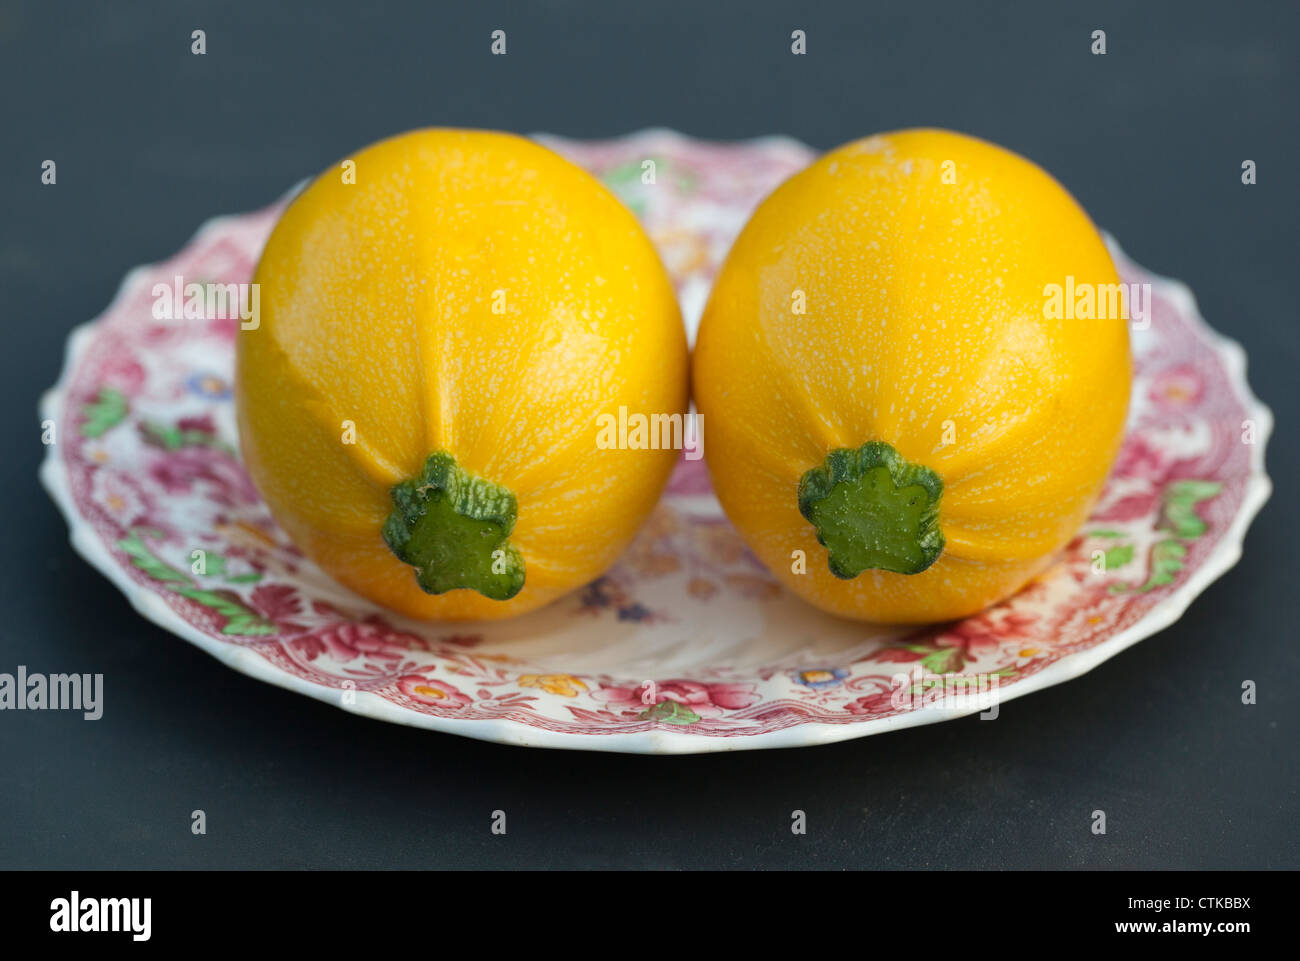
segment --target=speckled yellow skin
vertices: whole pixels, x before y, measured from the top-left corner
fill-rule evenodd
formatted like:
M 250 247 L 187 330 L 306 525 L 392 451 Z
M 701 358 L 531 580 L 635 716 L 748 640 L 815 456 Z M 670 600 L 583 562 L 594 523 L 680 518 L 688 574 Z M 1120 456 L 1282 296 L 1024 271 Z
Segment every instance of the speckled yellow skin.
M 238 335 L 236 404 L 245 464 L 276 519 L 302 551 L 342 584 L 398 612 L 419 618 L 488 619 L 522 614 L 596 578 L 615 560 L 654 505 L 678 455 L 672 450 L 599 450 L 597 418 L 626 404 L 630 412 L 669 413 L 686 410 L 688 361 L 680 314 L 666 273 L 636 219 L 594 178 L 539 144 L 503 133 L 432 129 L 397 136 L 355 153 L 355 185 L 344 184 L 338 165 L 323 173 L 289 206 L 268 241 L 254 279 L 260 284 L 261 326 Z M 500 602 L 465 589 L 427 595 L 380 537 L 394 484 L 418 474 L 428 454 L 448 451 L 463 469 L 513 491 L 519 508 L 510 541 L 522 551 L 527 575 L 521 592 Z M 356 444 L 344 444 L 345 421 L 355 422 Z M 495 291 L 504 291 L 504 314 L 493 313 Z
M 992 144 L 941 130 L 909 130 L 872 137 L 835 150 L 781 186 L 758 209 L 729 254 L 703 317 L 693 360 L 693 395 L 706 424 L 705 451 L 715 489 L 728 515 L 763 562 L 794 592 L 827 611 L 869 621 L 922 622 L 967 616 L 1012 594 L 1043 568 L 1084 522 L 1121 443 L 1132 374 L 1125 320 L 1046 319 L 1044 287 L 1049 284 L 1119 282 L 1096 227 L 1066 191 L 1039 167 Z M 847 581 L 831 575 L 815 529 L 797 510 L 799 478 L 835 448 L 856 448 L 872 439 L 889 443 L 907 460 L 936 470 L 944 484 L 939 521 L 947 546 L 929 569 L 909 575 L 871 569 Z M 805 291 L 806 314 L 791 310 L 794 290 Z M 792 573 L 794 551 L 805 553 L 807 573 Z M 942 182 L 947 160 L 956 183 Z

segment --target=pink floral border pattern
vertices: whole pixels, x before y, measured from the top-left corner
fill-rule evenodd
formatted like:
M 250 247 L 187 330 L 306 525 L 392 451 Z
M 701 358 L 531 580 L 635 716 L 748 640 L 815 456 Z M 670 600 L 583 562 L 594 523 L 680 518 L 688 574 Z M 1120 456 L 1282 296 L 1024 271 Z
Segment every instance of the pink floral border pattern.
M 452 720 L 508 720 L 543 731 L 596 736 L 656 731 L 743 738 L 807 724 L 860 725 L 916 710 L 894 698 L 894 676 L 914 670 L 969 679 L 995 675 L 1004 690 L 1139 623 L 1204 565 L 1243 508 L 1254 469 L 1243 431 L 1251 405 L 1211 330 L 1157 282 L 1151 329 L 1135 333 L 1136 375 L 1128 434 L 1112 476 L 1090 521 L 1052 569 L 1006 603 L 960 623 L 881 633 L 820 615 L 787 595 L 747 550 L 720 512 L 701 462 L 680 461 L 667 495 L 629 552 L 608 575 L 505 633 L 499 626 L 400 623 L 333 584 L 302 558 L 271 519 L 239 462 L 230 401 L 236 319 L 154 320 L 151 310 L 155 282 L 246 282 L 282 204 L 208 227 L 171 260 L 135 272 L 71 357 L 61 385 L 57 451 L 74 525 L 87 525 L 122 574 L 207 639 L 252 650 L 276 670 L 326 689 L 370 692 L 406 712 Z M 806 148 L 783 139 L 723 146 L 655 132 L 607 142 L 547 141 L 601 178 L 641 217 L 665 258 L 691 321 L 726 251 L 757 201 L 810 158 Z M 585 668 L 592 643 L 629 651 L 652 649 L 659 640 L 676 653 L 657 666 Z M 716 642 L 735 632 L 714 660 L 681 661 L 682 647 Z M 521 624 L 538 636 L 560 639 L 546 651 L 518 640 Z M 772 653 L 762 664 L 730 656 L 748 645 Z M 1125 281 L 1152 282 L 1154 277 L 1121 258 Z M 655 183 L 644 183 L 645 159 L 656 160 Z M 568 637 L 582 657 L 555 652 Z M 820 649 L 800 633 L 833 642 Z

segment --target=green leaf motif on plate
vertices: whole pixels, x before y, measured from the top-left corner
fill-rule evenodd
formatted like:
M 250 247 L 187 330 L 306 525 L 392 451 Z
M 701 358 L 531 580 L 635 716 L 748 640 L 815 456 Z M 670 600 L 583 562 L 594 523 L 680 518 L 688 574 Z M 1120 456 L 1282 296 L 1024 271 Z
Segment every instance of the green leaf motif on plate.
M 1165 492 L 1161 523 L 1157 525 L 1158 529 L 1169 530 L 1181 539 L 1196 539 L 1206 532 L 1207 526 L 1196 512 L 1197 505 L 1216 496 L 1222 489 L 1222 483 L 1200 480 L 1182 480 L 1171 483 Z
M 183 429 L 177 425 L 168 425 L 150 421 L 140 424 L 140 431 L 146 443 L 165 450 L 174 451 L 189 447 L 206 447 L 226 453 L 233 453 L 233 449 L 217 437 L 215 433 L 205 430 L 190 428 Z
M 1165 490 L 1159 519 L 1154 529 L 1175 535 L 1160 540 L 1150 548 L 1150 572 L 1146 581 L 1139 586 L 1120 584 L 1113 584 L 1110 589 L 1114 593 L 1128 592 L 1145 593 L 1157 588 L 1173 584 L 1186 565 L 1188 550 L 1187 542 L 1197 539 L 1206 533 L 1208 526 L 1197 512 L 1197 505 L 1216 496 L 1222 491 L 1223 484 L 1213 481 L 1189 479 L 1171 482 Z M 1111 566 L 1108 554 L 1107 567 Z
M 1131 562 L 1135 554 L 1135 548 L 1129 544 L 1122 544 L 1111 548 L 1104 553 L 1104 566 L 1106 571 L 1116 570 Z
M 278 627 L 246 606 L 230 592 L 205 589 L 195 586 L 189 577 L 156 556 L 144 542 L 143 536 L 160 537 L 160 532 L 141 528 L 130 530 L 128 536 L 117 541 L 117 546 L 130 558 L 133 565 L 151 578 L 164 584 L 172 592 L 207 607 L 228 620 L 222 630 L 222 634 L 244 636 L 264 636 L 278 633 Z
M 663 700 L 641 714 L 642 718 L 680 726 L 694 724 L 700 720 L 700 716 L 683 705 L 673 700 Z
M 125 394 L 113 388 L 103 387 L 94 402 L 82 406 L 84 419 L 79 430 L 82 436 L 89 439 L 97 439 L 126 418 L 129 408 Z

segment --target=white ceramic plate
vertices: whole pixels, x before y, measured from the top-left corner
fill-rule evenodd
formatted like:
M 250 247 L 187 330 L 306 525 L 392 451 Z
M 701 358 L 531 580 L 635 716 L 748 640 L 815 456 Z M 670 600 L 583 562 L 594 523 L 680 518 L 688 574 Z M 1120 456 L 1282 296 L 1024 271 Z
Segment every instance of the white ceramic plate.
M 1273 417 L 1248 390 L 1243 351 L 1208 328 L 1185 285 L 1152 275 L 1113 249 L 1125 280 L 1153 284 L 1152 326 L 1134 334 L 1136 376 L 1125 444 L 1095 514 L 1053 568 L 1005 604 L 962 622 L 911 630 L 871 627 L 823 615 L 785 592 L 746 549 L 719 509 L 702 462 L 681 461 L 668 492 L 631 549 L 607 576 L 548 608 L 514 621 L 479 625 L 403 621 L 339 587 L 300 555 L 272 520 L 239 464 L 231 399 L 235 319 L 157 320 L 151 311 L 155 283 L 246 282 L 283 202 L 267 210 L 211 221 L 171 261 L 131 271 L 108 311 L 70 336 L 64 372 L 40 405 L 57 430 L 41 469 L 41 479 L 68 520 L 75 549 L 118 586 L 144 616 L 245 674 L 383 720 L 512 744 L 645 753 L 684 753 L 818 744 L 956 717 L 1073 678 L 1176 620 L 1195 597 L 1238 559 L 1247 525 L 1271 492 L 1263 456 Z M 602 178 L 643 220 L 672 274 L 692 332 L 721 259 L 759 199 L 812 158 L 812 150 L 784 138 L 725 145 L 692 140 L 667 131 L 647 131 L 613 141 L 583 142 L 538 137 Z M 644 161 L 653 159 L 656 182 L 643 183 Z M 1106 554 L 1105 574 L 1093 571 L 1097 550 Z

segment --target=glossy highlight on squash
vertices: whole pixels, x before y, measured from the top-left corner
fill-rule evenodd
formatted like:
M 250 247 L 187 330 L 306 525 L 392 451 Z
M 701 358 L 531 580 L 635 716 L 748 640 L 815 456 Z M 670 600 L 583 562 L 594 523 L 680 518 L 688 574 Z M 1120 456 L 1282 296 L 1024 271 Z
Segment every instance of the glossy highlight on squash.
M 1087 517 L 1121 443 L 1132 377 L 1127 322 L 1124 316 L 1071 316 L 1044 309 L 1048 290 L 1109 290 L 1120 281 L 1099 232 L 1067 191 L 1036 165 L 993 144 L 942 130 L 909 130 L 870 137 L 834 150 L 778 188 L 757 210 L 730 251 L 703 316 L 693 359 L 693 397 L 708 425 L 704 449 L 716 493 L 730 518 L 761 559 L 790 589 L 828 612 L 887 623 L 935 621 L 968 616 L 1012 594 L 1047 566 Z
M 256 272 L 261 308 L 258 326 L 238 333 L 236 406 L 245 465 L 272 513 L 299 549 L 337 580 L 375 602 L 415 618 L 496 619 L 530 611 L 597 577 L 616 559 L 656 502 L 677 457 L 677 451 L 603 449 L 597 442 L 599 418 L 621 409 L 683 415 L 688 401 L 685 334 L 671 284 L 644 230 L 612 194 L 591 176 L 539 144 L 510 134 L 432 128 L 401 135 L 362 150 L 319 176 L 288 206 L 268 242 Z

